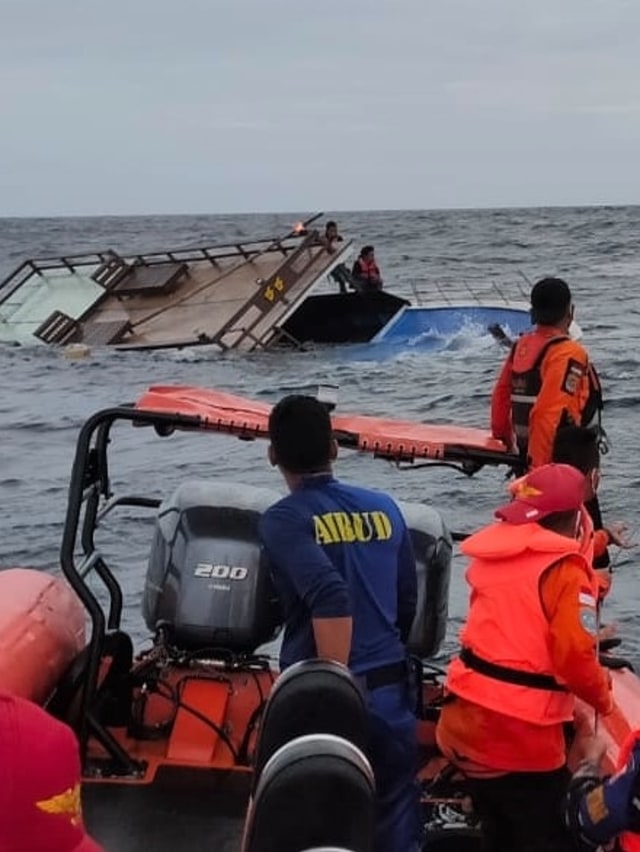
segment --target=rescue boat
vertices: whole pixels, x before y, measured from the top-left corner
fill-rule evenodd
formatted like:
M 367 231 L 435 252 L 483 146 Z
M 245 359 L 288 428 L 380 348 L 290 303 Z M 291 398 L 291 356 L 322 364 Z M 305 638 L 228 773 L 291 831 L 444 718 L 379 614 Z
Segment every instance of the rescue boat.
M 164 496 L 114 491 L 113 449 L 123 424 L 147 429 L 139 434 L 162 445 L 177 433 L 220 433 L 246 440 L 265 438 L 271 405 L 222 392 L 186 386 L 154 386 L 133 404 L 101 410 L 88 419 L 79 434 L 71 476 L 61 550 L 62 576 L 23 567 L 0 570 L 0 686 L 39 703 L 75 730 L 82 748 L 84 813 L 90 833 L 109 850 L 128 852 L 142 848 L 267 852 L 291 852 L 329 846 L 360 852 L 371 850 L 374 793 L 373 776 L 363 753 L 364 703 L 355 679 L 340 665 L 317 661 L 298 664 L 279 676 L 268 648 L 281 627 L 281 616 L 257 533 L 259 514 L 282 495 L 273 490 L 215 479 L 182 481 Z M 418 564 L 420 603 L 409 641 L 417 686 L 425 849 L 480 849 L 481 828 L 466 806 L 464 783 L 439 755 L 433 734 L 442 700 L 442 672 L 432 661 L 445 635 L 453 537 L 439 514 L 427 505 L 399 502 L 411 532 Z M 450 463 L 472 476 L 486 465 L 516 466 L 519 461 L 485 430 L 333 412 L 334 433 L 341 446 L 406 465 Z M 149 554 L 144 583 L 136 593 L 149 640 L 137 649 L 123 620 L 125 592 L 114 561 L 96 540 L 119 513 L 149 511 Z M 611 667 L 618 712 L 599 724 L 609 741 L 607 760 L 612 767 L 629 730 L 640 727 L 640 682 L 626 661 L 602 656 Z

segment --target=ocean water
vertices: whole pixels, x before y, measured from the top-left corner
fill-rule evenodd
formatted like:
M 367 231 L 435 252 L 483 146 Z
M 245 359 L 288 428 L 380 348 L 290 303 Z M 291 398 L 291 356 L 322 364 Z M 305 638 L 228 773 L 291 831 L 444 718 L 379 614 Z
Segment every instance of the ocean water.
M 97 409 L 135 400 L 149 384 L 176 383 L 213 387 L 271 401 L 293 390 L 315 390 L 318 384 L 331 383 L 339 386 L 339 410 L 487 427 L 490 390 L 505 353 L 482 329 L 470 329 L 449 338 L 437 353 L 416 347 L 394 352 L 377 361 L 361 350 L 320 348 L 303 353 L 215 354 L 196 349 L 177 352 L 139 353 L 95 352 L 84 361 L 70 361 L 48 348 L 1 347 L 0 450 L 0 566 L 57 567 L 69 477 L 79 427 Z M 343 233 L 359 242 L 374 244 L 388 289 L 408 298 L 441 287 L 492 281 L 502 288 L 550 274 L 562 275 L 572 287 L 584 341 L 600 371 L 606 394 L 605 417 L 612 450 L 604 459 L 601 500 L 606 520 L 626 520 L 632 529 L 638 524 L 638 412 L 640 389 L 637 331 L 640 320 L 640 208 L 605 207 L 459 211 L 385 211 L 336 215 Z M 286 215 L 48 219 L 0 219 L 0 278 L 27 257 L 113 248 L 121 252 L 183 247 L 287 233 L 298 214 Z M 114 432 L 112 482 L 116 492 L 166 496 L 184 479 L 213 477 L 282 489 L 278 473 L 266 463 L 266 444 L 213 435 L 155 437 L 147 431 L 122 428 Z M 493 509 L 505 500 L 504 472 L 486 468 L 470 479 L 454 470 L 439 468 L 403 471 L 388 463 L 345 451 L 337 462 L 336 473 L 344 479 L 386 489 L 399 498 L 426 502 L 438 508 L 453 531 L 470 531 L 490 521 Z M 125 591 L 125 625 L 140 642 L 147 634 L 140 613 L 141 590 L 152 531 L 152 515 L 130 510 L 112 517 L 98 532 L 98 542 Z M 605 620 L 618 622 L 625 654 L 640 658 L 638 552 L 630 549 L 616 559 L 614 589 L 605 608 Z M 448 633 L 443 655 L 451 653 L 467 602 L 463 558 L 455 554 Z

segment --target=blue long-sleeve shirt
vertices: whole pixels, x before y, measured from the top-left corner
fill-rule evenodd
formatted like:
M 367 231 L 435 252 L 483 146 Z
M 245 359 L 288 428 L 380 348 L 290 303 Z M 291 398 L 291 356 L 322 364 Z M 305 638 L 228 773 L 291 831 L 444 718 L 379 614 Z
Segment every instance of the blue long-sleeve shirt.
M 266 511 L 260 520 L 260 537 L 271 563 L 274 582 L 284 611 L 285 627 L 280 660 L 282 669 L 300 660 L 314 657 L 316 653 L 312 618 L 353 617 L 353 628 L 350 667 L 356 674 L 399 660 L 405 657 L 404 643 L 415 614 L 417 595 L 416 565 L 408 529 L 397 504 L 386 494 L 342 483 L 327 474 L 305 478 L 301 486 Z

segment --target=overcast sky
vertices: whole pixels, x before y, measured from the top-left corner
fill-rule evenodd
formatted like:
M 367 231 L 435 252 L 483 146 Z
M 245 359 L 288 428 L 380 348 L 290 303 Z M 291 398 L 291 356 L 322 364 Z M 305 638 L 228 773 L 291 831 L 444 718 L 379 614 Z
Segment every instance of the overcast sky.
M 201 0 L 0 0 L 0 215 L 184 213 L 640 203 L 640 0 Z

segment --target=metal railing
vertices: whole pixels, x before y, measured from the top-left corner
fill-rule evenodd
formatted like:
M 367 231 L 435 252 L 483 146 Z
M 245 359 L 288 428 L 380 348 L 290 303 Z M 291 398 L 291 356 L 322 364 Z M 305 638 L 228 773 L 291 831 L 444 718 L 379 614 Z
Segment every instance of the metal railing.
M 494 281 L 484 281 L 471 284 L 467 281 L 442 283 L 437 281 L 411 283 L 411 289 L 415 305 L 419 306 L 441 302 L 446 305 L 452 305 L 456 303 L 465 302 L 480 305 L 486 305 L 488 301 L 498 302 L 507 308 L 514 303 L 528 303 L 530 298 L 530 291 L 525 289 L 519 281 L 499 284 Z
M 286 256 L 300 245 L 300 237 L 287 236 L 280 239 L 267 238 L 234 243 L 120 255 L 113 250 L 51 257 L 32 258 L 25 261 L 0 282 L 0 304 L 8 300 L 14 292 L 35 275 L 42 275 L 50 270 L 65 269 L 74 275 L 81 267 L 92 266 L 100 266 L 118 260 L 130 265 L 149 266 L 171 263 L 179 263 L 205 261 L 218 266 L 218 261 L 234 257 L 250 260 L 259 255 L 278 252 Z

